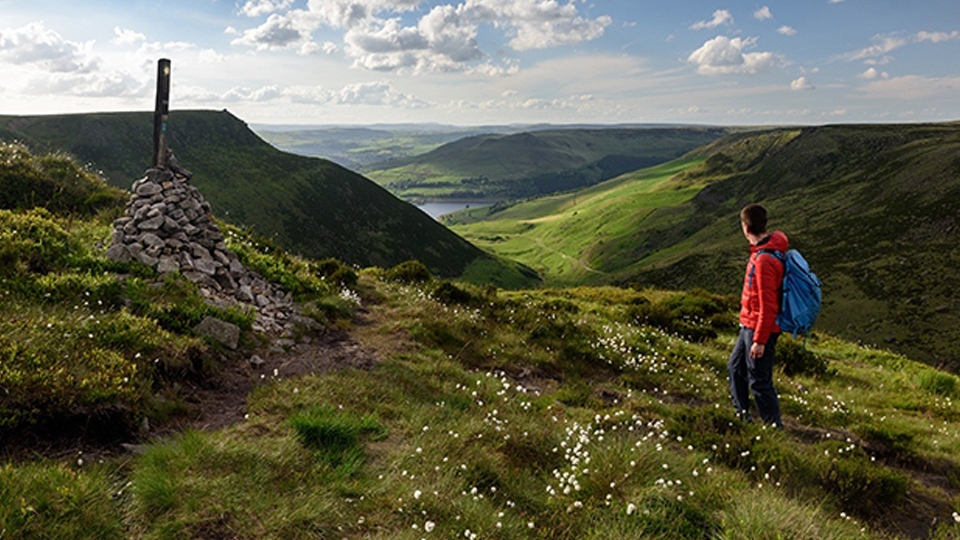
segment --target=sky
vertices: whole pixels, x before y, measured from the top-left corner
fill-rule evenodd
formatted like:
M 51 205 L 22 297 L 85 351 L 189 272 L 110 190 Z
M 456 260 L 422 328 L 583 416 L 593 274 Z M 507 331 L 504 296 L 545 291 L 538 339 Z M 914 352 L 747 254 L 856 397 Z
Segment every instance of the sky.
M 167 0 L 0 0 L 0 114 L 21 115 L 153 110 L 158 59 L 171 59 L 171 123 L 177 109 L 226 109 L 250 124 L 316 124 L 435 123 L 462 125 L 545 123 L 669 123 L 726 125 L 901 123 L 960 120 L 960 0 Z

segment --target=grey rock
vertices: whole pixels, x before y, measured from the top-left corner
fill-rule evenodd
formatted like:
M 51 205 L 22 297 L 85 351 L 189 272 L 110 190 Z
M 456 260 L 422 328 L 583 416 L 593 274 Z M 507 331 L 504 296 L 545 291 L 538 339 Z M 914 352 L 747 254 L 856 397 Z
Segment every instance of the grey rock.
M 216 274 L 217 267 L 215 262 L 211 259 L 196 259 L 194 262 L 194 267 L 199 271 L 209 276 L 212 276 Z
M 157 235 L 153 233 L 144 233 L 140 239 L 140 242 L 144 245 L 148 247 L 157 246 L 163 246 L 165 243 L 165 241 Z
M 142 221 L 138 224 L 138 228 L 142 230 L 155 230 L 159 229 L 164 222 L 164 216 L 158 215 L 152 218 Z
M 248 360 L 251 366 L 256 369 L 263 367 L 267 363 L 258 355 L 254 355 Z
M 139 261 L 148 266 L 154 267 L 158 264 L 159 260 L 158 258 L 149 254 L 145 251 L 139 253 L 136 257 Z
M 161 257 L 158 263 L 156 270 L 161 274 L 170 272 L 179 271 L 179 263 L 172 257 Z
M 140 196 L 147 197 L 157 194 L 161 193 L 162 189 L 161 186 L 153 182 L 147 182 L 143 183 L 137 187 L 135 193 Z
M 106 251 L 105 256 L 109 259 L 121 262 L 128 262 L 132 260 L 132 256 L 129 249 L 124 244 L 114 244 Z
M 240 329 L 235 325 L 210 316 L 207 316 L 195 329 L 199 335 L 209 338 L 226 346 L 231 349 L 236 349 L 239 343 Z

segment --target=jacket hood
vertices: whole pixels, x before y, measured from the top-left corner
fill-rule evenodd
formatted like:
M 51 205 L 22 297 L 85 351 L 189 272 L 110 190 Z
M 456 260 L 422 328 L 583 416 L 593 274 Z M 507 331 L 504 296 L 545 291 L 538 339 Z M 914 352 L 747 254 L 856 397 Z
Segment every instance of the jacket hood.
M 789 247 L 789 242 L 787 236 L 782 231 L 776 230 L 771 233 L 757 244 L 751 246 L 751 253 L 755 253 L 761 250 L 765 250 L 778 251 L 785 254 Z

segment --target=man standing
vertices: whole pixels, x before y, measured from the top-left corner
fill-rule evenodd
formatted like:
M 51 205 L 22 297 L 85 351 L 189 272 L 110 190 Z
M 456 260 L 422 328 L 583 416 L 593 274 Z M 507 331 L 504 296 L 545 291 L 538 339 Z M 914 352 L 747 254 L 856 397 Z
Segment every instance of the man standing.
M 784 273 L 783 263 L 772 252 L 786 253 L 788 246 L 788 239 L 782 231 L 766 232 L 768 214 L 763 206 L 751 204 L 741 210 L 740 217 L 743 232 L 750 245 L 750 256 L 747 263 L 741 298 L 740 323 L 739 336 L 728 362 L 732 400 L 738 416 L 748 421 L 752 418 L 749 413 L 750 391 L 754 395 L 761 418 L 765 423 L 783 429 L 778 397 L 772 378 L 776 343 L 781 331 L 775 321 L 779 312 L 780 289 Z

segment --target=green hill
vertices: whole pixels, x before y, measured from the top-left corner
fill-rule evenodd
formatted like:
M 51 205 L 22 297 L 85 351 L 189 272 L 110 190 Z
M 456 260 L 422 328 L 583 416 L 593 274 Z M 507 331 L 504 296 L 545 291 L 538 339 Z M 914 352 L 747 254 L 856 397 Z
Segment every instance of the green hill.
M 418 198 L 439 199 L 445 198 L 501 200 L 538 196 L 589 186 L 629 171 L 669 161 L 695 148 L 713 141 L 726 134 L 727 130 L 719 128 L 619 128 L 585 129 L 551 129 L 513 134 L 492 134 L 469 137 L 442 146 L 423 155 L 372 166 L 367 176 L 406 199 Z
M 737 211 L 748 202 L 760 202 L 771 210 L 772 227 L 784 230 L 824 282 L 825 301 L 818 327 L 850 338 L 889 347 L 936 364 L 960 368 L 960 322 L 957 249 L 960 232 L 960 123 L 919 125 L 826 126 L 733 135 L 663 166 L 631 173 L 581 192 L 546 198 L 507 208 L 479 209 L 450 218 L 453 229 L 480 246 L 530 265 L 543 274 L 548 283 L 632 283 L 677 288 L 701 287 L 731 294 L 739 289 L 746 247 L 738 226 Z
M 0 537 L 120 540 L 127 538 L 504 538 L 553 540 L 710 539 L 884 540 L 960 538 L 960 383 L 956 376 L 905 358 L 819 333 L 804 344 L 786 337 L 777 344 L 782 361 L 776 374 L 786 429 L 739 421 L 729 403 L 725 361 L 736 331 L 736 296 L 608 286 L 507 291 L 434 279 L 417 263 L 355 271 L 334 260 L 307 260 L 271 249 L 254 236 L 228 225 L 227 241 L 243 260 L 286 288 L 304 314 L 291 336 L 275 340 L 256 332 L 249 307 L 212 302 L 178 273 L 160 277 L 147 266 L 106 260 L 103 246 L 124 203 L 121 192 L 63 155 L 33 155 L 20 144 L 0 145 Z M 232 322 L 242 333 L 236 352 L 197 335 L 196 324 L 209 316 Z
M 168 140 L 181 165 L 194 173 L 193 181 L 213 207 L 215 215 L 237 225 L 248 226 L 287 249 L 313 258 L 334 257 L 354 265 L 388 267 L 410 259 L 420 260 L 438 275 L 489 279 L 503 285 L 531 284 L 534 277 L 530 272 L 485 254 L 424 214 L 363 177 L 326 160 L 297 156 L 276 150 L 249 130 L 245 123 L 225 111 L 174 111 L 170 117 Z M 97 114 L 19 117 L 0 117 L 0 135 L 24 142 L 37 151 L 65 151 L 102 173 L 111 184 L 127 189 L 149 166 L 152 147 L 152 113 L 105 113 Z

